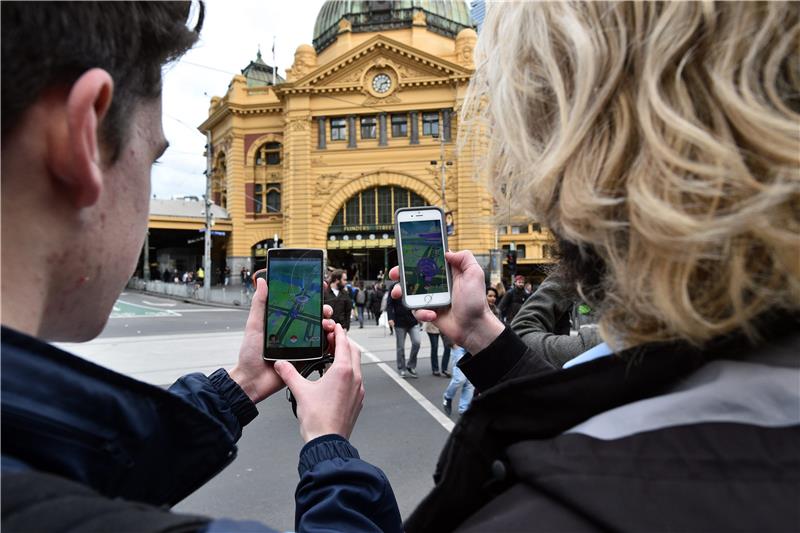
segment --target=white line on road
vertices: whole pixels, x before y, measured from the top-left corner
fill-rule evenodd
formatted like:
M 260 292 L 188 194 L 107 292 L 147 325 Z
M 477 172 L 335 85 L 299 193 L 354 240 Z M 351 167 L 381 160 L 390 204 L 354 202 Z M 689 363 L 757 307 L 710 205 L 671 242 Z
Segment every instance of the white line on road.
M 142 300 L 142 303 L 149 305 L 163 307 L 173 307 L 178 304 L 175 303 L 177 302 L 167 302 L 163 303 L 153 302 L 146 300 Z
M 390 366 L 383 362 L 377 357 L 365 349 L 350 337 L 351 342 L 360 349 L 363 355 L 372 362 L 377 364 L 377 366 L 401 387 L 405 391 L 443 427 L 450 433 L 454 427 L 454 422 L 429 401 L 429 400 L 396 373 Z
M 121 300 L 118 299 L 117 302 L 131 306 L 152 311 L 157 311 L 163 313 L 174 314 L 174 311 L 170 310 L 152 309 L 154 308 L 150 307 Z

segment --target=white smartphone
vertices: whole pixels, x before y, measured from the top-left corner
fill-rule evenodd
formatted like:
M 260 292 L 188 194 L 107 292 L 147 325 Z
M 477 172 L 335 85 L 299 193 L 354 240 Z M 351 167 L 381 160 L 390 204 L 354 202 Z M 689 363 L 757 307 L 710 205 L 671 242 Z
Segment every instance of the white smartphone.
M 403 293 L 403 302 L 408 309 L 429 308 L 449 306 L 451 302 L 451 275 L 449 266 L 444 258 L 447 247 L 447 238 L 444 212 L 439 208 L 431 206 L 419 207 L 398 209 L 395 214 L 395 231 L 400 271 L 400 280 Z

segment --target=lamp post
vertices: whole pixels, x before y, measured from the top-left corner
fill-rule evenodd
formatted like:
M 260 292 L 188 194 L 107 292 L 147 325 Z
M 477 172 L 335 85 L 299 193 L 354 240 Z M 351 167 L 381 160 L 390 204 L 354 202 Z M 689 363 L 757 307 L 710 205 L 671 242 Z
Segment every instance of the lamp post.
M 204 278 L 204 300 L 209 302 L 211 279 L 211 259 L 210 255 L 211 251 L 211 207 L 212 203 L 210 198 L 211 194 L 211 177 L 212 155 L 211 132 L 207 131 L 207 138 L 206 151 L 207 159 L 206 180 L 206 191 L 204 197 L 205 230 L 204 245 L 204 269 L 205 273 Z
M 429 163 L 433 166 L 439 165 L 441 174 L 441 188 L 442 208 L 446 213 L 446 166 L 453 165 L 452 161 L 445 161 L 445 140 L 443 135 L 436 133 L 431 136 L 435 139 L 439 139 L 440 143 L 440 157 L 438 161 L 432 159 Z

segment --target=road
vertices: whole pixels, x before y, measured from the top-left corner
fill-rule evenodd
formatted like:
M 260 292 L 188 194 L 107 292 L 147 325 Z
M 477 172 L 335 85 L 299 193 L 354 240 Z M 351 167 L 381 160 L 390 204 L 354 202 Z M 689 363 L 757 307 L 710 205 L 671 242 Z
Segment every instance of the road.
M 432 476 L 437 459 L 457 416 L 447 417 L 441 410 L 441 397 L 448 380 L 430 375 L 430 344 L 424 334 L 418 365 L 419 379 L 402 380 L 395 372 L 395 338 L 373 323 L 360 330 L 355 320 L 349 336 L 364 349 L 362 363 L 366 394 L 365 403 L 351 441 L 364 459 L 381 468 L 391 481 L 403 518 L 407 517 L 433 485 Z M 221 367 L 231 368 L 236 359 L 248 310 L 202 306 L 128 291 L 120 297 L 102 334 L 91 342 L 79 344 L 59 344 L 62 348 L 102 365 L 153 384 L 166 386 L 185 373 L 199 371 L 207 374 Z M 259 416 L 245 428 L 237 459 L 225 470 L 198 491 L 176 506 L 178 511 L 221 517 L 262 521 L 279 530 L 292 530 L 294 526 L 294 491 L 298 480 L 297 459 L 302 443 L 296 423 L 283 391 L 259 404 Z M 406 339 L 406 356 L 410 349 L 410 341 Z

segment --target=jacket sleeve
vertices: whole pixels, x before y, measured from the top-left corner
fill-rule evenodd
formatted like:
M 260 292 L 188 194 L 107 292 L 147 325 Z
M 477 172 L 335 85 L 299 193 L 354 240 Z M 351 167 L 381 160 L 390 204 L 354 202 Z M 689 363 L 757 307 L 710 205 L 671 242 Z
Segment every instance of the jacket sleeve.
M 209 376 L 198 373 L 188 374 L 178 379 L 168 390 L 220 422 L 237 441 L 242 435 L 242 428 L 256 417 L 258 413 L 256 406 L 222 367 Z
M 320 531 L 345 531 L 349 533 L 368 532 L 402 532 L 402 523 L 397 503 L 390 484 L 384 473 L 376 467 L 360 459 L 357 450 L 343 437 L 336 435 L 326 435 L 308 442 L 300 452 L 299 472 L 300 480 L 295 494 L 296 502 L 295 529 L 298 533 Z
M 542 358 L 535 355 L 519 338 L 508 326 L 488 347 L 476 354 L 467 354 L 458 361 L 457 365 L 465 374 L 478 391 L 485 391 L 499 383 L 516 377 L 532 375 L 557 370 L 554 365 Z
M 390 293 L 386 301 L 386 305 L 387 319 L 390 320 L 395 320 L 396 311 L 395 306 L 395 302 Z
M 511 328 L 521 339 L 536 357 L 542 358 L 552 365 L 559 368 L 566 362 L 602 342 L 596 328 L 581 328 L 576 336 L 554 334 L 557 324 L 568 312 L 572 302 L 559 283 L 551 277 L 545 280 L 534 294 L 526 300 L 511 323 Z

